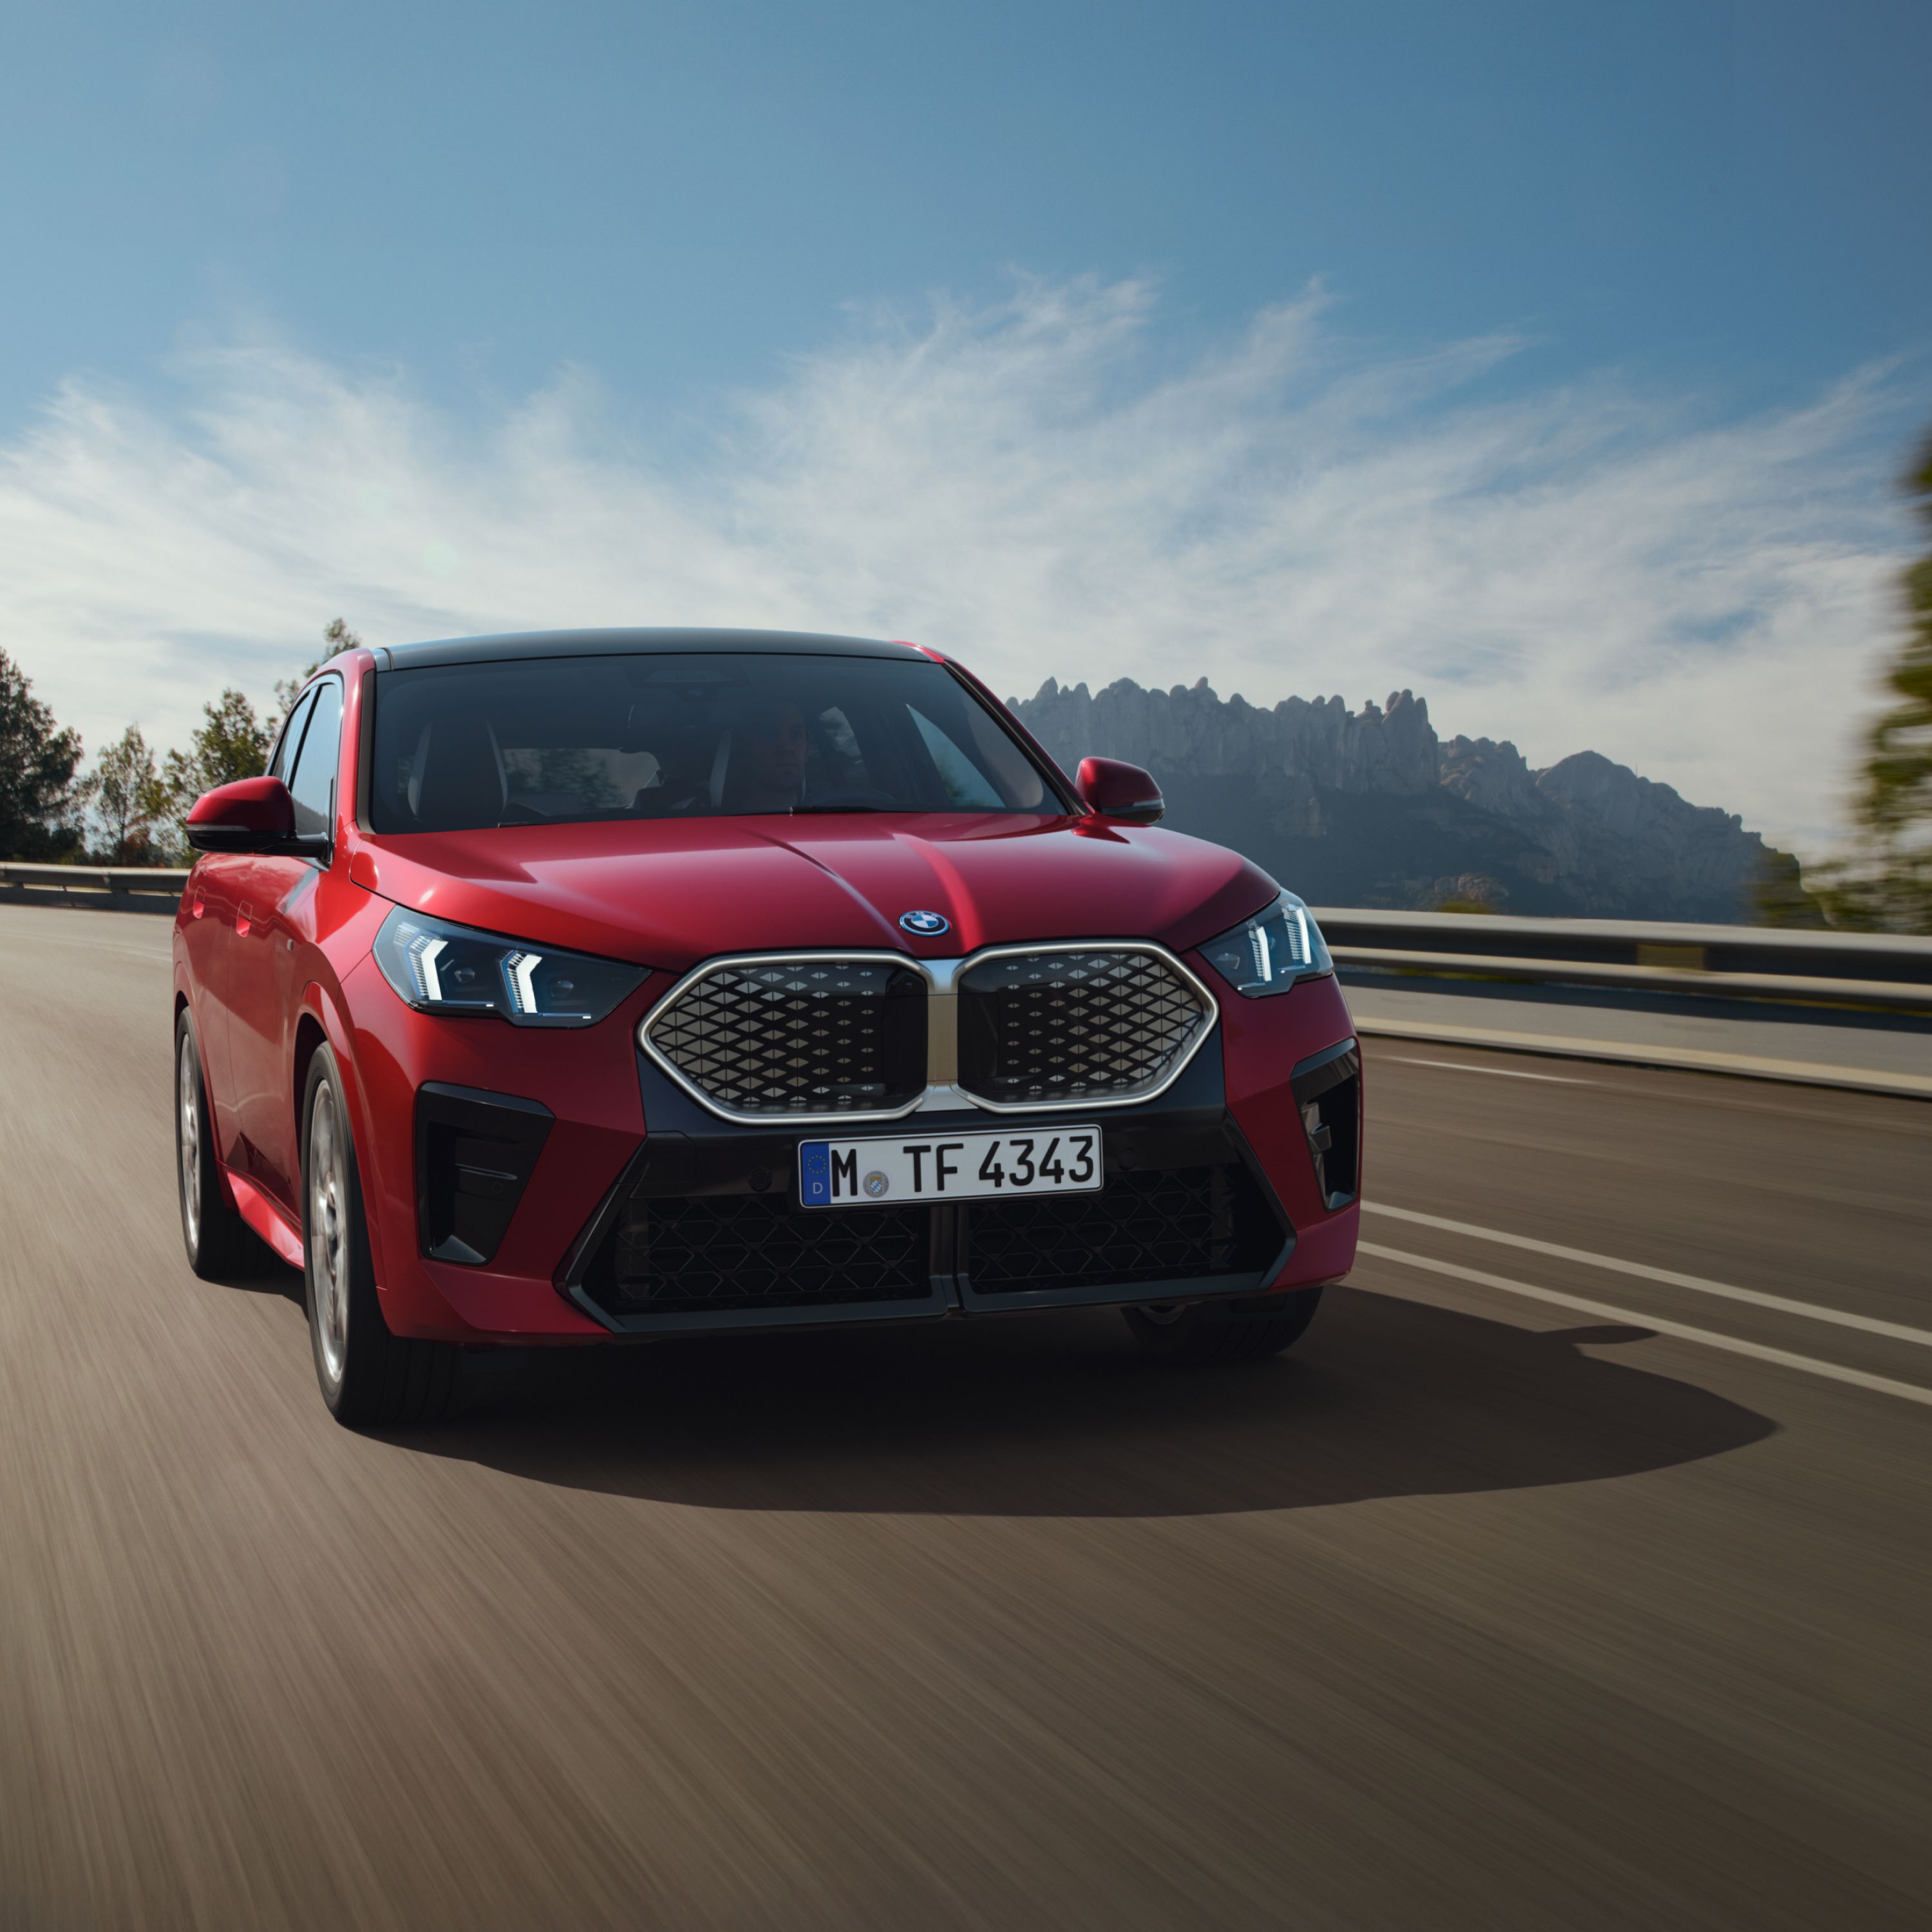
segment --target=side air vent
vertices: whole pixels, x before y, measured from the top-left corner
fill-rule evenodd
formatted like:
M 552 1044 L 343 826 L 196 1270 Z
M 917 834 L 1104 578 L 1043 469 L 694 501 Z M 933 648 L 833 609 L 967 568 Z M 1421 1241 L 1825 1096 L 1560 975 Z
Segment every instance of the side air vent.
M 434 1259 L 476 1266 L 494 1259 L 554 1123 L 550 1112 L 532 1100 L 437 1083 L 427 1083 L 418 1092 L 416 1110 L 416 1148 L 419 1241 L 423 1252 Z
M 1331 1211 L 1355 1199 L 1360 1187 L 1361 1103 L 1360 1058 L 1358 1042 L 1352 1039 L 1298 1064 L 1291 1076 L 1292 1091 L 1300 1114 L 1324 1205 Z

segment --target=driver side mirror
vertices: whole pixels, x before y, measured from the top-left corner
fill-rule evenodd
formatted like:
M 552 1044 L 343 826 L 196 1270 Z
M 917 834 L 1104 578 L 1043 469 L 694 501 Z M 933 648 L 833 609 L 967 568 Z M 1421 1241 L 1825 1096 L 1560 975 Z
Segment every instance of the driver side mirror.
M 264 776 L 232 782 L 202 794 L 191 808 L 184 826 L 188 844 L 198 853 L 266 853 L 290 849 L 296 836 L 293 802 L 285 782 L 278 777 Z
M 1139 824 L 1151 825 L 1164 815 L 1164 799 L 1155 780 L 1143 769 L 1113 759 L 1089 756 L 1079 764 L 1076 788 L 1091 811 L 1100 815 Z

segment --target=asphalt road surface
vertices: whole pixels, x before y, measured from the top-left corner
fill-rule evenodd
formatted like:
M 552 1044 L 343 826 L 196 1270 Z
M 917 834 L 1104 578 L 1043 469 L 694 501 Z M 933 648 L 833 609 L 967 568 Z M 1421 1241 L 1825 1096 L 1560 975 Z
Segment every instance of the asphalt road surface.
M 326 1415 L 289 1276 L 232 1288 L 197 1282 L 182 1260 L 171 1165 L 166 921 L 136 916 L 0 908 L 0 1926 L 62 1927 L 1922 1927 L 1932 1921 L 1932 1106 L 1713 1078 L 1372 1044 L 1369 1254 L 1292 1356 L 1252 1369 L 1178 1375 L 1138 1357 L 1111 1314 L 559 1357 L 487 1380 L 455 1424 L 406 1438 L 351 1435 Z

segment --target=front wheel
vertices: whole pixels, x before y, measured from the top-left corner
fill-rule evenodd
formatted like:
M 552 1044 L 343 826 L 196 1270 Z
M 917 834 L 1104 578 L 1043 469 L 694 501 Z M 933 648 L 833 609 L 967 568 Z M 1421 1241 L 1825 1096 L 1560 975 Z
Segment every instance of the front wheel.
M 244 1279 L 262 1272 L 269 1262 L 269 1252 L 224 1197 L 213 1137 L 210 1108 L 193 1021 L 185 1006 L 177 1017 L 175 1042 L 175 1113 L 178 1202 L 184 1246 L 190 1269 L 201 1279 L 224 1282 Z
M 394 1336 L 384 1319 L 374 1276 L 358 1171 L 344 1100 L 341 1075 L 332 1049 L 322 1045 L 310 1062 L 304 1094 L 303 1186 L 305 1304 L 316 1372 L 325 1401 L 337 1420 L 349 1426 L 396 1426 L 435 1420 L 447 1412 L 454 1395 L 458 1352 L 451 1346 Z
M 1124 1310 L 1127 1325 L 1144 1349 L 1178 1366 L 1207 1366 L 1261 1360 L 1282 1352 L 1300 1339 L 1313 1319 L 1323 1291 L 1318 1286 L 1268 1298 L 1263 1301 L 1158 1304 Z

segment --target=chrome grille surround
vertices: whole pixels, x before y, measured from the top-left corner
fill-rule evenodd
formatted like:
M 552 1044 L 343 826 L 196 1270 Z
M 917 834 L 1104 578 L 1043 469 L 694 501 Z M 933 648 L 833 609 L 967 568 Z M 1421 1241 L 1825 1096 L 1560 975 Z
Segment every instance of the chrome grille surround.
M 639 1042 L 654 1062 L 709 1111 L 737 1123 L 878 1121 L 899 1118 L 920 1105 L 927 1083 L 926 975 L 916 963 L 896 953 L 739 956 L 708 962 L 687 976 L 647 1015 L 639 1028 Z
M 1023 1112 L 1082 1106 L 1136 1105 L 1172 1086 L 1212 1029 L 1218 1010 L 1211 993 L 1177 958 L 1151 942 L 1084 941 L 988 948 L 962 962 L 955 981 L 958 1016 L 958 1087 L 974 1106 L 995 1112 Z
M 728 956 L 695 967 L 643 1017 L 637 1039 L 651 1061 L 710 1114 L 737 1124 L 824 1126 L 896 1120 L 919 1109 L 969 1107 L 1000 1114 L 1123 1107 L 1154 1099 L 1176 1082 L 1214 1030 L 1219 1008 L 1209 988 L 1174 955 L 1154 941 L 1116 938 L 988 946 L 963 958 L 920 959 L 897 952 L 834 952 Z M 817 980 L 881 970 L 922 982 L 923 1085 L 877 1078 L 884 1063 L 870 1052 L 862 1021 L 848 1010 L 801 1010 Z M 966 980 L 983 968 L 1016 994 L 1030 1060 L 990 1077 L 964 1064 L 973 1051 L 962 1036 L 962 1012 L 979 1004 Z M 820 992 L 869 1001 L 884 994 L 869 978 L 848 988 L 834 977 Z M 1072 1070 L 1054 1076 L 1053 1045 L 1065 1033 Z M 908 1064 L 914 1042 L 902 1032 L 891 1066 Z M 974 1090 L 965 1083 L 970 1071 L 985 1087 L 1004 1079 L 1005 1091 Z M 843 1040 L 853 1056 L 850 1064 L 832 1059 Z M 908 998 L 900 1010 L 907 1023 L 915 1001 Z

